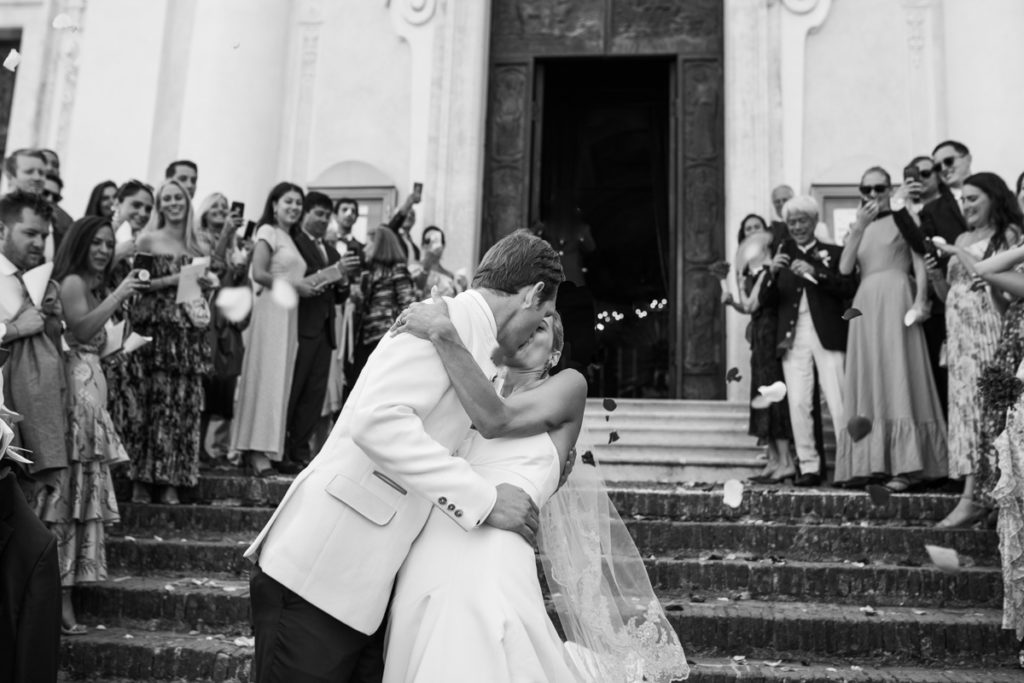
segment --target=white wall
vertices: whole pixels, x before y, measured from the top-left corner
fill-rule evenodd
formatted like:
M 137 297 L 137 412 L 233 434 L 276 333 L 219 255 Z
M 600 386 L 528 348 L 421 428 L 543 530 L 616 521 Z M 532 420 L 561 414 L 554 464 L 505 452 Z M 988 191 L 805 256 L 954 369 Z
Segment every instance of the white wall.
M 949 123 L 946 138 L 959 139 L 971 149 L 974 171 L 996 171 L 1011 186 L 1024 168 L 1024 146 L 1021 142 L 1022 118 L 1024 111 L 1024 89 L 1019 72 L 1024 63 L 1024 3 L 1019 0 L 945 0 L 946 67 L 948 75 L 947 100 L 938 104 L 947 107 Z
M 309 181 L 339 162 L 353 160 L 365 162 L 379 169 L 396 183 L 401 199 L 411 190 L 413 179 L 409 178 L 411 75 L 409 47 L 395 32 L 385 3 L 347 0 L 325 4 L 324 24 L 320 38 L 320 53 L 314 92 L 315 104 L 311 130 L 308 176 Z
M 1011 184 L 1024 167 L 1024 156 L 1018 143 L 1019 113 L 1024 111 L 1024 90 L 1013 76 L 1016 67 L 1024 63 L 1024 43 L 1019 37 L 1024 27 L 1024 3 L 1017 0 L 940 0 L 930 3 L 898 3 L 891 0 L 832 0 L 831 10 L 822 27 L 808 37 L 806 47 L 802 183 L 857 183 L 864 168 L 881 163 L 898 181 L 903 166 L 918 154 L 930 154 L 935 143 L 948 138 L 960 139 L 972 149 L 975 170 L 994 170 Z M 801 103 L 782 103 L 786 110 Z M 921 62 L 914 63 L 914 49 Z

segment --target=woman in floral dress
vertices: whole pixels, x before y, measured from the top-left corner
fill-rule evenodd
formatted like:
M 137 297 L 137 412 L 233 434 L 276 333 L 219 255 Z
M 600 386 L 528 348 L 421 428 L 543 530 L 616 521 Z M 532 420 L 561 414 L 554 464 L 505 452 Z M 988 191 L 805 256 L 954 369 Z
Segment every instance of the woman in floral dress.
M 948 265 L 948 291 L 940 282 L 936 288 L 937 294 L 946 301 L 947 339 L 947 355 L 949 371 L 949 477 L 964 479 L 964 492 L 957 506 L 938 526 L 948 528 L 969 526 L 989 513 L 983 501 L 975 499 L 976 476 L 979 468 L 994 467 L 990 462 L 979 466 L 979 459 L 991 451 L 985 448 L 982 393 L 978 391 L 978 382 L 983 372 L 994 360 L 1002 329 L 1001 307 L 1006 308 L 1001 289 L 984 283 L 976 274 L 976 262 L 1005 250 L 1011 227 L 1021 224 L 1021 212 L 1015 198 L 1001 178 L 991 173 L 978 173 L 966 179 L 963 190 L 964 216 L 970 230 L 959 237 L 955 245 L 937 244 L 938 248 L 953 256 Z
M 99 355 L 106 341 L 105 325 L 127 300 L 143 286 L 133 270 L 111 293 L 106 286 L 114 255 L 114 235 L 108 218 L 88 217 L 74 223 L 68 230 L 55 257 L 53 278 L 61 284 L 60 293 L 66 329 L 64 338 L 68 348 L 65 357 L 67 374 L 71 433 L 70 466 L 60 471 L 58 484 L 41 503 L 38 516 L 54 531 L 57 538 L 63 593 L 62 625 L 65 635 L 84 633 L 84 628 L 76 623 L 71 600 L 71 588 L 78 583 L 101 581 L 106 579 L 105 526 L 120 520 L 110 470 L 110 465 L 127 462 L 128 457 L 107 411 L 107 384 L 100 363 Z
M 158 189 L 153 217 L 137 239 L 136 267 L 140 264 L 139 255 L 148 254 L 149 285 L 133 308 L 131 318 L 135 332 L 152 338 L 152 342 L 139 349 L 128 367 L 134 374 L 139 414 L 137 427 L 124 437 L 132 459 L 130 477 L 133 482 L 132 502 L 151 502 L 150 485 L 160 486 L 160 502 L 177 505 L 179 487 L 194 487 L 199 479 L 200 425 L 204 402 L 203 377 L 210 370 L 211 352 L 207 339 L 209 308 L 203 321 L 200 313 L 175 302 L 182 267 L 196 258 L 205 256 L 195 231 L 190 198 L 183 186 L 170 179 Z M 201 279 L 201 284 L 211 285 L 209 281 Z

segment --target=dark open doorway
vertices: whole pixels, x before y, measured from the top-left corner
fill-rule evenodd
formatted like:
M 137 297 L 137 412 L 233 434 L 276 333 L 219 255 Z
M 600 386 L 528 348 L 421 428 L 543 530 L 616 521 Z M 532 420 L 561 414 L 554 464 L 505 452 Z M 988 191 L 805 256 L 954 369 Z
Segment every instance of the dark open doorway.
M 593 396 L 672 398 L 670 336 L 677 306 L 673 299 L 673 241 L 669 226 L 670 206 L 669 171 L 671 160 L 670 105 L 674 58 L 615 58 L 538 60 L 534 96 L 540 107 L 540 121 L 535 124 L 532 210 L 544 223 L 544 236 L 561 250 L 569 281 L 558 298 L 566 327 L 567 351 L 577 366 L 588 365 Z

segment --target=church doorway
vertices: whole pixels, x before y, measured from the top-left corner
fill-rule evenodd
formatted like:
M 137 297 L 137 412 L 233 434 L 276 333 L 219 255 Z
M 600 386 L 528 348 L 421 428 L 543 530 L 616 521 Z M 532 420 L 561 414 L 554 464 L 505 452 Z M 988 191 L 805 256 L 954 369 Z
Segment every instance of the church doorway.
M 559 295 L 559 309 L 566 327 L 566 355 L 571 364 L 589 374 L 592 395 L 667 399 L 671 395 L 670 346 L 673 312 L 672 236 L 669 226 L 670 185 L 668 177 L 671 147 L 669 137 L 670 97 L 674 60 L 665 58 L 626 58 L 611 58 L 538 60 L 535 75 L 535 100 L 540 106 L 540 119 L 534 129 L 533 146 L 539 157 L 530 185 L 535 191 L 531 213 L 539 218 L 543 235 L 561 251 L 568 281 Z

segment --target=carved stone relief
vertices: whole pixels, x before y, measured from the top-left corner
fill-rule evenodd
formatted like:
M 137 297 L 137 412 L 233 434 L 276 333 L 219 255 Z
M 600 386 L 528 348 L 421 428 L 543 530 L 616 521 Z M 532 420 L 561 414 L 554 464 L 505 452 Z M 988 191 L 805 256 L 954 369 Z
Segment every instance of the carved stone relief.
M 722 33 L 723 9 L 722 0 L 688 0 L 684 3 L 677 0 L 612 0 L 611 28 L 612 38 L 612 51 L 617 53 L 660 52 L 669 51 L 714 53 L 722 50 Z
M 522 226 L 527 186 L 526 180 L 527 144 L 529 129 L 529 100 L 528 67 L 524 64 L 494 66 L 490 86 L 486 177 L 485 225 L 488 239 L 492 242 Z
M 492 24 L 492 40 L 495 53 L 526 53 L 539 46 L 546 46 L 557 51 L 570 52 L 576 49 L 603 49 L 605 0 L 494 0 Z
M 720 98 L 722 81 L 720 64 L 716 62 L 700 62 L 686 61 L 683 72 L 684 84 L 684 154 L 687 161 L 699 160 L 704 161 L 720 156 L 722 152 L 721 146 L 720 123 L 722 115 Z

